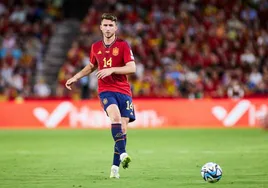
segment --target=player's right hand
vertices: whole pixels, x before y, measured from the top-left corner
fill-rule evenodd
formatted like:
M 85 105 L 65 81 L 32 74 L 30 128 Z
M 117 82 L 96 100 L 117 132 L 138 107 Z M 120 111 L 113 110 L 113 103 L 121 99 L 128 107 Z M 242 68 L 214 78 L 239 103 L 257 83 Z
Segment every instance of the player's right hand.
M 68 79 L 65 85 L 67 89 L 72 90 L 71 85 L 79 80 L 75 79 L 77 78 L 71 77 L 73 78 Z

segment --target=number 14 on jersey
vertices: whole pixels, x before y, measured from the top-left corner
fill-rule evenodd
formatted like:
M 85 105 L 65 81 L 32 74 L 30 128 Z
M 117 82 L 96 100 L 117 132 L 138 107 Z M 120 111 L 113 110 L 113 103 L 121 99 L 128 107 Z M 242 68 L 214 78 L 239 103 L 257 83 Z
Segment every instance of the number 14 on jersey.
M 103 65 L 104 68 L 108 67 L 112 67 L 112 57 L 110 57 L 107 61 L 106 57 L 103 58 L 104 66 Z

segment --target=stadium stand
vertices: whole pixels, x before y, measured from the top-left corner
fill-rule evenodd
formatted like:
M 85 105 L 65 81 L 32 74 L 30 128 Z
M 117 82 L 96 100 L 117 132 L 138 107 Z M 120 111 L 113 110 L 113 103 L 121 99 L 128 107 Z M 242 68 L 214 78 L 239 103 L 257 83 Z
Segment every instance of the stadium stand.
M 52 17 L 48 8 L 42 8 L 36 5 L 27 5 L 32 9 L 37 11 L 36 15 L 21 5 L 11 9 L 4 2 L 0 6 L 0 24 L 2 37 L 1 42 L 1 70 L 0 87 L 2 96 L 12 98 L 17 93 L 23 93 L 23 97 L 30 97 L 34 96 L 81 99 L 96 97 L 96 79 L 93 75 L 87 78 L 81 79 L 72 92 L 68 92 L 64 87 L 65 80 L 89 62 L 88 57 L 91 43 L 101 38 L 99 31 L 99 17 L 104 12 L 114 12 L 120 20 L 118 35 L 128 41 L 132 48 L 136 59 L 137 67 L 137 73 L 129 77 L 132 87 L 134 97 L 156 97 L 193 98 L 256 97 L 266 97 L 268 90 L 268 60 L 267 55 L 268 35 L 267 28 L 268 0 L 225 1 L 215 0 L 168 0 L 164 1 L 156 0 L 142 0 L 133 2 L 124 0 L 120 1 L 108 0 L 94 0 L 80 24 L 79 35 L 76 34 L 78 25 L 74 22 L 70 22 L 74 29 L 69 33 L 73 38 L 77 35 L 74 40 L 70 40 L 65 46 L 66 55 L 61 54 L 60 60 L 55 60 L 57 66 L 48 65 L 43 57 L 49 57 L 53 59 L 46 48 L 53 32 L 53 27 L 59 20 L 63 20 L 60 15 Z M 45 79 L 50 80 L 49 86 L 43 86 L 43 79 L 33 79 L 37 68 L 39 64 L 46 66 L 42 71 Z M 47 6 L 59 13 L 59 9 L 48 3 Z M 24 34 L 31 30 L 31 35 L 25 38 Z M 17 16 L 23 13 L 28 16 Z M 64 18 L 65 23 L 70 20 Z M 38 14 L 38 10 L 44 13 Z M 17 20 L 13 25 L 13 19 Z M 50 45 L 55 47 L 57 43 Z M 72 27 L 67 24 L 67 28 Z
M 42 75 L 44 56 L 46 54 L 49 41 L 54 32 L 56 23 L 61 21 L 62 17 L 59 5 L 55 3 L 54 4 L 48 1 L 36 1 L 32 0 L 22 1 L 12 1 L 4 0 L 0 2 L 0 31 L 1 35 L 0 40 L 1 47 L 0 48 L 0 69 L 1 73 L 0 78 L 0 99 L 5 100 L 19 98 L 42 97 L 48 97 L 51 93 L 51 88 L 46 83 L 44 77 L 37 75 Z

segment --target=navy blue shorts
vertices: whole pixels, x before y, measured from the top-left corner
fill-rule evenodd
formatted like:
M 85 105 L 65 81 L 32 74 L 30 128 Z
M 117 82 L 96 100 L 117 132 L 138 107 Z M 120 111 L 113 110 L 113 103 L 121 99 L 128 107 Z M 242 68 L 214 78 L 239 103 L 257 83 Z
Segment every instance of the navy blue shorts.
M 129 118 L 129 122 L 131 122 L 135 121 L 136 118 L 135 117 L 134 107 L 132 102 L 132 98 L 129 96 L 121 93 L 115 92 L 111 92 L 107 91 L 109 92 L 103 92 L 99 94 L 99 95 L 101 102 L 102 105 L 105 111 L 106 111 L 107 107 L 112 104 L 116 104 L 118 107 L 120 111 L 121 115 L 121 117 L 127 117 Z

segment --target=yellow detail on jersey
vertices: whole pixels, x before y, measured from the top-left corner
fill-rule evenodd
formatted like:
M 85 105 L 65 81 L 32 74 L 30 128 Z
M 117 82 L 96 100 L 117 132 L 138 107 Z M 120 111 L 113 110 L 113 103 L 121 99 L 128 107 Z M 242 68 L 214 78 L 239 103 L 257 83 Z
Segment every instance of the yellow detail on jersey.
M 106 58 L 107 57 L 103 58 L 104 66 L 102 67 L 108 67 L 106 66 L 112 67 L 112 58 L 110 57 L 107 61 Z

